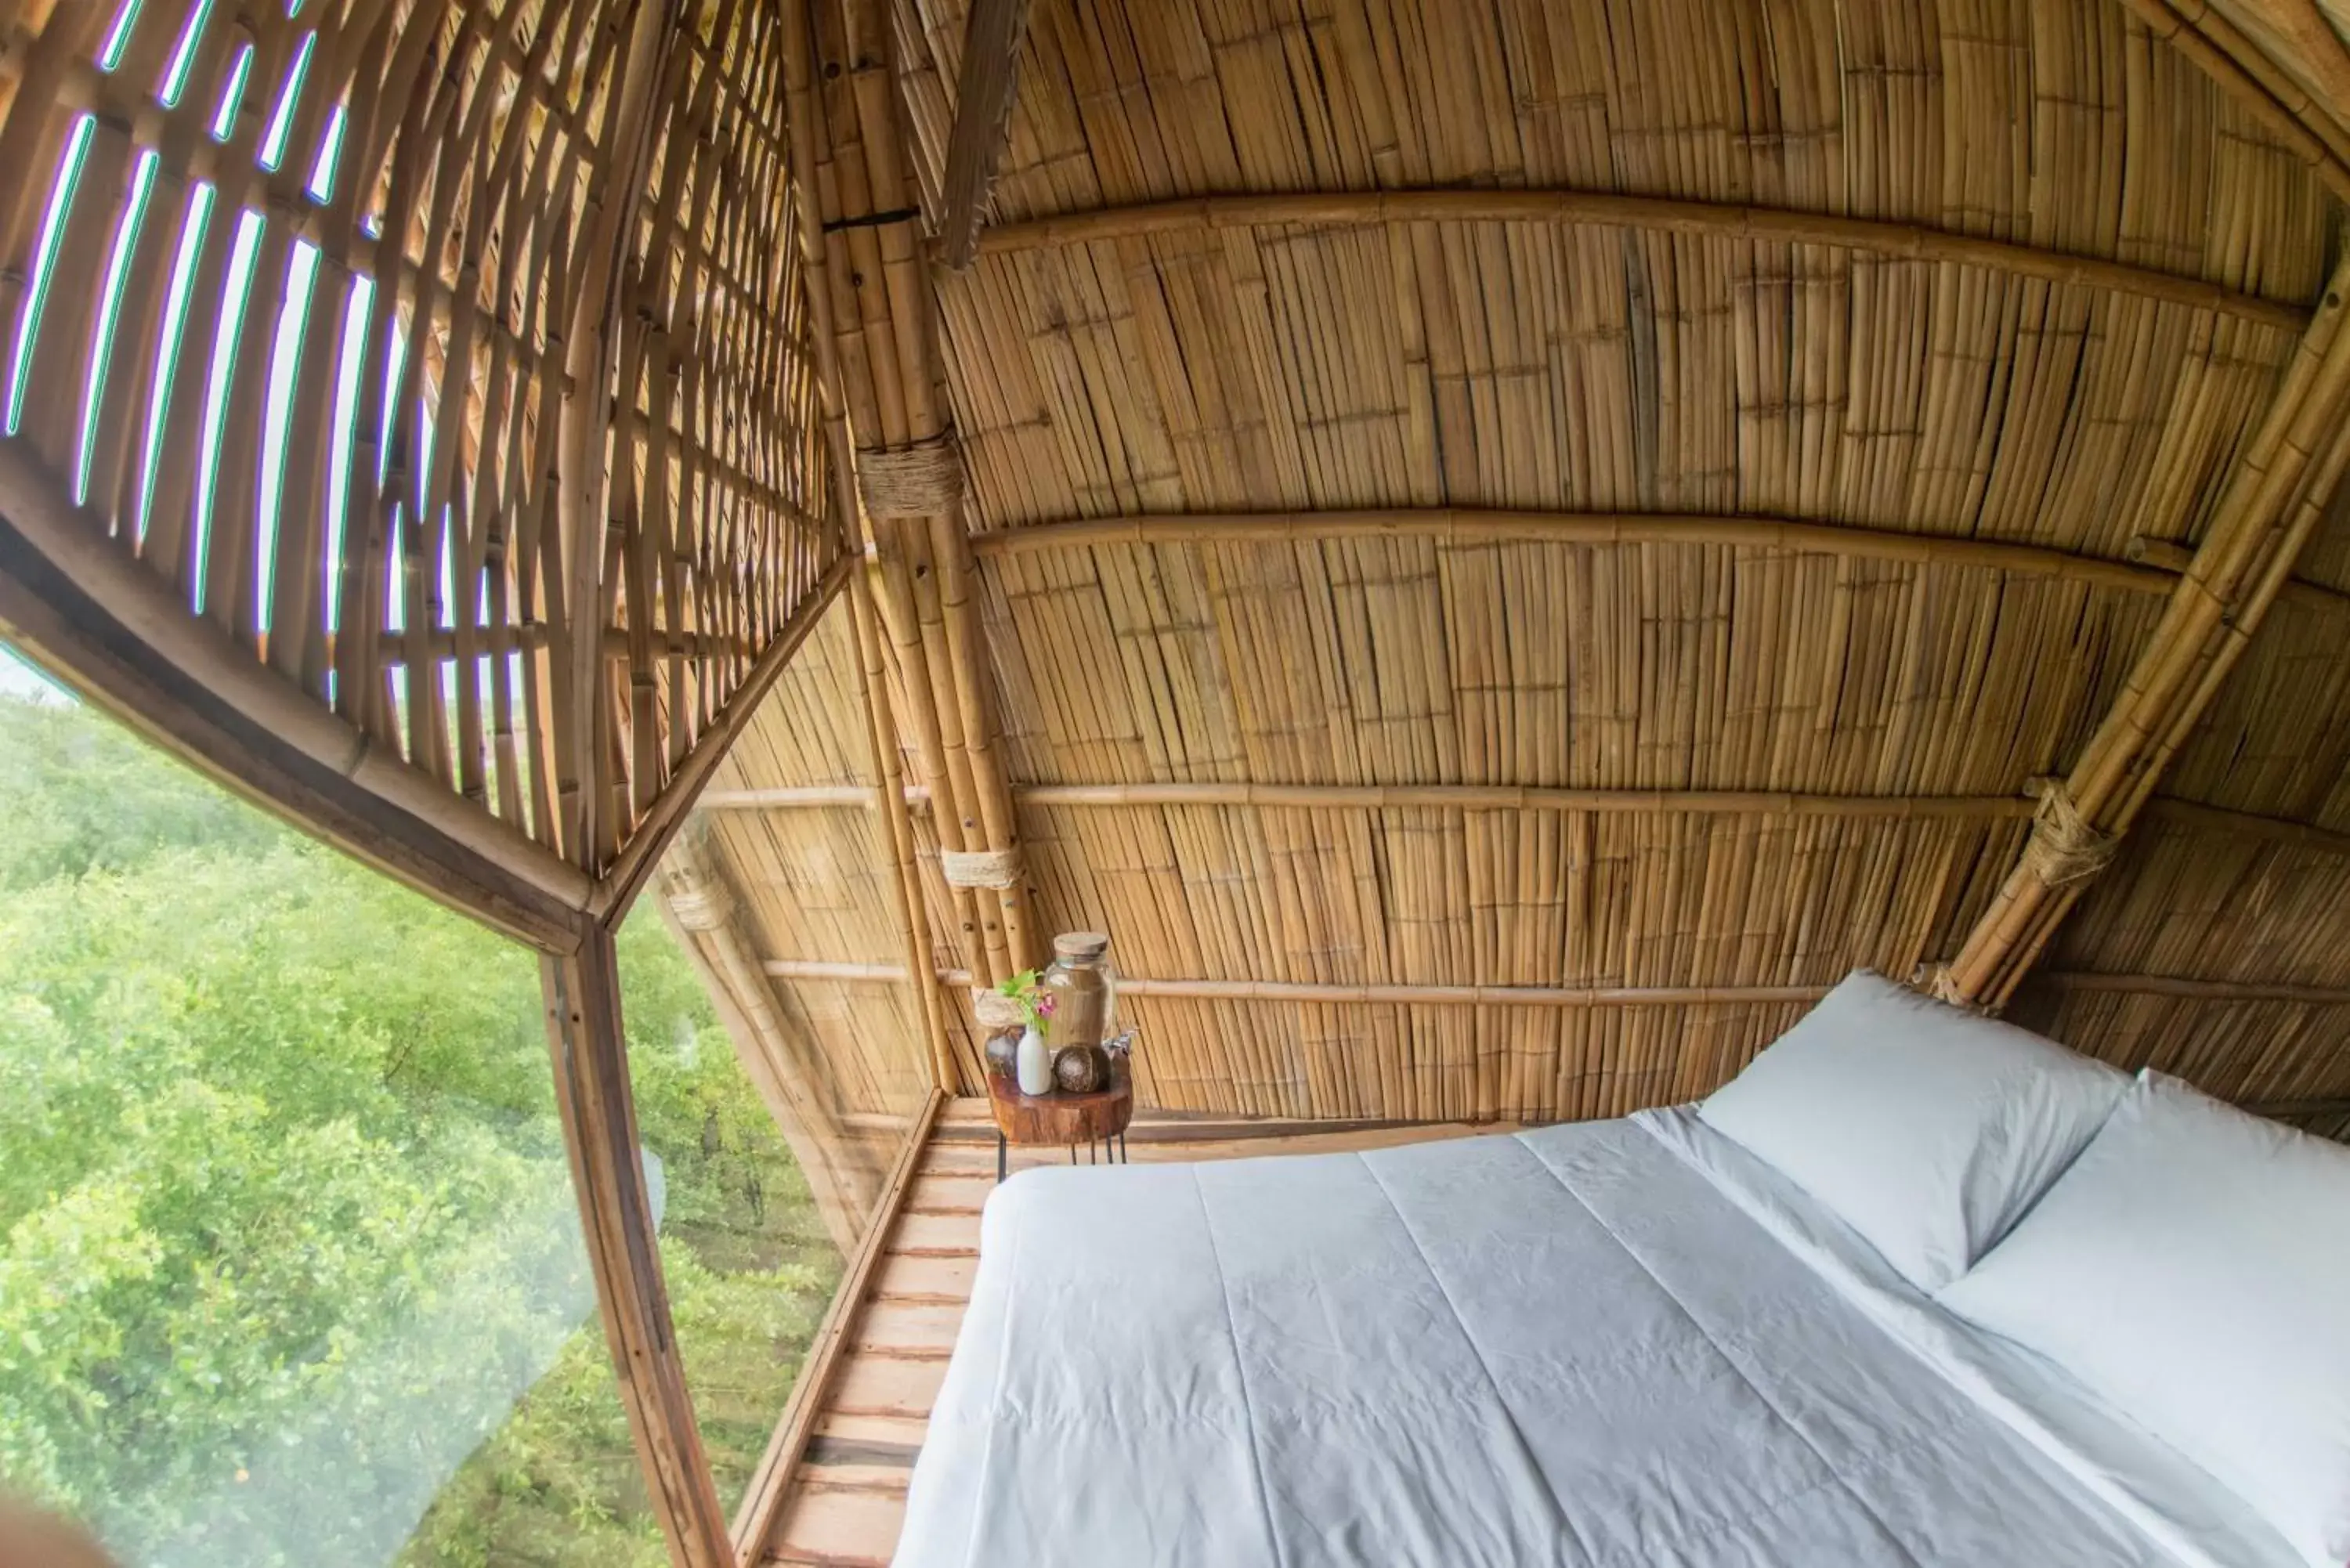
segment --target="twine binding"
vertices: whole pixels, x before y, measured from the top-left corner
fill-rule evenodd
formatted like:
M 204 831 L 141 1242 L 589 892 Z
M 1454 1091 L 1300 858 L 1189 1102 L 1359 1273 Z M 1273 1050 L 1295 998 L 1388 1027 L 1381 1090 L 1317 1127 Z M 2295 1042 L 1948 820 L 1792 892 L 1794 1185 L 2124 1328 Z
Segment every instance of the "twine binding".
M 1015 887 L 1020 876 L 1019 855 L 1015 849 L 973 851 L 941 851 L 940 859 L 945 881 L 951 888 L 1000 889 Z
M 868 515 L 877 519 L 934 515 L 952 512 L 960 504 L 964 485 L 960 449 L 951 435 L 943 435 L 903 447 L 865 449 L 858 453 L 857 464 L 860 492 Z
M 2058 888 L 2090 880 L 2111 863 L 2118 846 L 2118 836 L 2099 831 L 2082 815 L 2064 780 L 2049 779 L 2038 782 L 2039 805 L 2022 861 L 2047 888 Z
M 1923 971 L 1913 983 L 1921 984 L 1936 1001 L 1978 1016 L 1991 1016 L 1993 1010 L 1983 1002 L 1964 993 L 1958 985 L 1950 963 L 1920 966 Z

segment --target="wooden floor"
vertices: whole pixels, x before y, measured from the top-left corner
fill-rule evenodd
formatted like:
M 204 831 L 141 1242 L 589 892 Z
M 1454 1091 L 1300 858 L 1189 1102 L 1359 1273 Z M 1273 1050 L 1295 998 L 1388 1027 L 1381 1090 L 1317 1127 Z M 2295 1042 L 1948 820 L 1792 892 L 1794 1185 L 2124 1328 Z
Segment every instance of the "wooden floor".
M 779 1518 L 764 1562 L 842 1567 L 888 1564 L 901 1527 L 908 1482 L 969 1296 L 977 1261 L 981 1206 L 994 1184 L 996 1150 L 986 1102 L 964 1098 L 945 1106 L 914 1179 Z M 1140 1114 L 1128 1137 L 1132 1162 L 1189 1161 L 1282 1153 L 1332 1152 L 1496 1131 L 1496 1127 L 1343 1124 L 1174 1118 Z M 1066 1159 L 1059 1150 L 1014 1150 L 1013 1169 Z

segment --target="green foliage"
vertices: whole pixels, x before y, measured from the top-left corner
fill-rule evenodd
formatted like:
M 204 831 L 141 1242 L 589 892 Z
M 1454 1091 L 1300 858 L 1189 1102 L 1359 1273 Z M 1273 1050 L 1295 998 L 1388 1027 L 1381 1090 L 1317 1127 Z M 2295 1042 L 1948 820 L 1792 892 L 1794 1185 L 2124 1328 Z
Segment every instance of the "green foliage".
M 205 844 L 226 849 L 256 848 L 285 833 L 275 822 L 221 791 L 192 784 L 184 772 L 153 755 L 129 736 L 62 702 L 33 702 L 0 695 L 0 798 L 11 805 L 8 831 L 0 835 L 0 889 L 27 887 L 60 876 L 77 876 L 92 868 L 130 866 L 165 846 Z
M 0 699 L 0 786 L 11 790 L 12 833 L 0 841 L 0 1482 L 88 1515 L 130 1563 L 385 1562 L 442 1568 L 661 1562 L 589 1290 L 547 1071 L 536 961 L 520 950 L 279 826 L 77 709 Z M 640 1130 L 666 1186 L 663 1256 L 687 1368 L 727 1496 L 749 1475 L 839 1269 L 804 1185 L 681 954 L 650 915 L 629 923 L 620 953 Z

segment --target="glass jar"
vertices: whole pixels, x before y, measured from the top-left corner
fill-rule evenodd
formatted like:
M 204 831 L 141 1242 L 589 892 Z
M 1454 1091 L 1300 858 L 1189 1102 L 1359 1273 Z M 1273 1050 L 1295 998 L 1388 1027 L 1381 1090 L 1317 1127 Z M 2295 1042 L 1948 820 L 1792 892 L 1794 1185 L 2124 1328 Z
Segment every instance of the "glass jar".
M 1097 932 L 1064 933 L 1055 939 L 1055 958 L 1039 981 L 1040 991 L 1052 1005 L 1046 1020 L 1047 1041 L 1055 1055 L 1065 1050 L 1082 1049 L 1098 1057 L 1114 1016 L 1114 980 L 1107 960 L 1108 937 Z

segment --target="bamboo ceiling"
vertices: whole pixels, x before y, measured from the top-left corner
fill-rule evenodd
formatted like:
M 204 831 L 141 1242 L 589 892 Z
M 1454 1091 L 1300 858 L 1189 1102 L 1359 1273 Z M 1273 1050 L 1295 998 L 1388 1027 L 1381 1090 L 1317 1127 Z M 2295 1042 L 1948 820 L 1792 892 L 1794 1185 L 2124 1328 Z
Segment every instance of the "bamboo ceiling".
M 768 980 L 830 1052 L 916 1073 L 929 1028 L 908 975 L 936 972 L 959 1085 L 978 1078 L 966 984 L 1035 960 L 1052 929 L 1103 928 L 1128 975 L 1146 1094 L 1195 1110 L 1373 1117 L 1592 1116 L 1705 1092 L 1858 963 L 2028 1016 L 2100 1055 L 2178 1069 L 2222 1094 L 2303 1110 L 2350 1096 L 2350 522 L 2336 500 L 2347 352 L 2335 350 L 2350 52 L 2307 0 L 2241 0 L 2192 19 L 2158 0 L 1923 5 L 1893 0 L 1507 0 L 1465 7 L 1401 0 L 1033 0 L 998 175 L 967 269 L 914 254 L 956 215 L 957 96 L 992 67 L 958 0 L 818 0 L 799 151 L 829 239 L 811 282 L 878 545 L 869 592 L 841 605 L 716 780 L 712 858 L 744 898 Z M 896 923 L 891 820 L 862 731 L 860 648 L 869 654 L 921 896 L 910 942 Z M 874 505 L 875 480 L 944 441 L 968 486 Z M 1015 852 L 1017 888 L 950 888 L 940 850 Z M 2024 853 L 2059 806 L 2080 813 L 2053 884 Z

